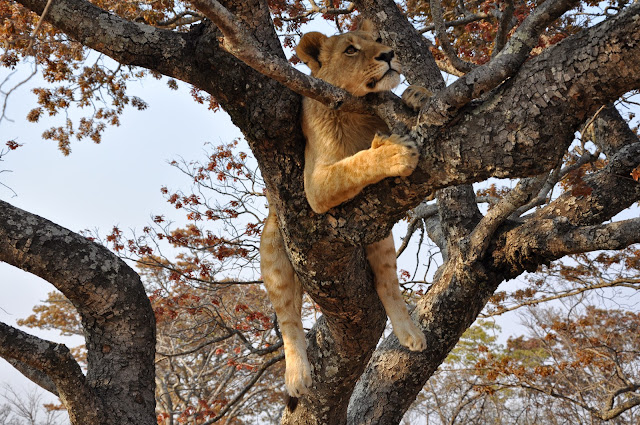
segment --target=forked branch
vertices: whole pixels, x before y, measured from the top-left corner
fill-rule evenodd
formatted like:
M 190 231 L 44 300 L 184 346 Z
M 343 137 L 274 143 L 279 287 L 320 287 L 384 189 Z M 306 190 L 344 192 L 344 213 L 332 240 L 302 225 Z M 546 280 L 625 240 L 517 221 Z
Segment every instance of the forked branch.
M 259 72 L 281 83 L 292 90 L 307 97 L 314 99 L 333 109 L 339 109 L 347 111 L 372 112 L 371 102 L 351 95 L 345 91 L 321 80 L 307 75 L 293 68 L 286 60 L 265 52 L 254 37 L 236 17 L 216 0 L 192 0 L 191 3 L 217 26 L 224 35 L 223 47 L 236 57 Z
M 423 108 L 418 124 L 441 125 L 453 117 L 461 107 L 496 87 L 509 77 L 514 75 L 527 58 L 538 41 L 538 37 L 546 27 L 577 4 L 578 0 L 552 0 L 543 3 L 532 12 L 518 28 L 502 50 L 488 63 L 476 68 L 443 90 L 437 93 Z

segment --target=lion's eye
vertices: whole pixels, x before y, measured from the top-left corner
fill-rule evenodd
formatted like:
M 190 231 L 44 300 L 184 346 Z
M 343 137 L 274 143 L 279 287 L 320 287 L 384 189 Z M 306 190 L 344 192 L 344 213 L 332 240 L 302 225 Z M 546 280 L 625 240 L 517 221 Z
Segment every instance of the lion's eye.
M 376 40 L 377 43 L 382 43 L 382 38 L 380 37 L 379 36 Z
M 344 51 L 345 54 L 350 55 L 355 55 L 358 51 L 359 50 L 355 47 L 351 45 Z

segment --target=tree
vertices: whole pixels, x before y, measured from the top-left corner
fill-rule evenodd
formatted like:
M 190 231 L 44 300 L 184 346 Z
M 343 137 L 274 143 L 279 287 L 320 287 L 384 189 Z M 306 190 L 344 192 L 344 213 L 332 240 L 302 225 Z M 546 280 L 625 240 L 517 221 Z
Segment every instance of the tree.
M 5 386 L 1 395 L 4 403 L 0 404 L 0 424 L 5 425 L 59 425 L 63 423 L 59 417 L 61 412 L 53 405 L 43 405 L 42 393 L 35 389 L 25 393 L 21 393 L 9 386 Z
M 518 424 L 625 424 L 637 422 L 639 404 L 637 375 L 638 361 L 638 314 L 632 311 L 600 308 L 590 305 L 577 304 L 559 308 L 527 309 L 523 316 L 526 335 L 511 336 L 505 346 L 496 343 L 498 328 L 490 321 L 480 321 L 465 332 L 456 347 L 426 385 L 424 391 L 411 409 L 411 418 L 420 424 L 422 416 L 428 418 L 427 423 L 452 425 L 501 423 Z
M 619 250 L 640 241 L 640 218 L 608 222 L 640 199 L 638 176 L 640 142 L 612 103 L 640 87 L 639 3 L 607 3 L 598 23 L 577 20 L 580 13 L 556 20 L 571 9 L 595 5 L 564 0 L 549 0 L 539 3 L 474 3 L 406 2 L 406 10 L 387 0 L 323 4 L 282 1 L 115 2 L 55 1 L 34 0 L 0 1 L 5 49 L 1 63 L 10 67 L 32 52 L 53 87 L 39 92 L 40 106 L 28 117 L 35 121 L 44 112 L 54 114 L 76 102 L 88 107 L 101 89 L 114 107 L 95 107 L 91 116 L 75 126 L 70 122 L 45 134 L 68 152 L 72 135 L 98 139 L 106 121 L 115 124 L 124 104 L 145 107 L 142 101 L 125 96 L 126 79 L 148 72 L 179 79 L 193 85 L 195 98 L 223 108 L 242 131 L 260 168 L 275 208 L 291 261 L 304 287 L 323 314 L 308 334 L 309 356 L 313 366 L 314 392 L 283 412 L 282 424 L 398 423 L 413 400 L 502 282 L 569 254 L 606 249 Z M 92 242 L 3 202 L 0 208 L 0 259 L 40 275 L 57 286 L 79 311 L 87 341 L 87 376 L 63 347 L 39 341 L 3 324 L 0 330 L 1 356 L 20 360 L 20 367 L 45 387 L 57 391 L 75 423 L 154 423 L 153 351 L 155 332 L 152 310 L 137 274 Z M 397 133 L 410 133 L 421 145 L 421 163 L 409 179 L 389 179 L 366 189 L 361 195 L 323 215 L 313 214 L 305 200 L 302 182 L 303 139 L 298 123 L 301 93 L 341 110 L 380 114 Z M 320 12 L 347 27 L 355 9 L 378 26 L 383 40 L 396 50 L 409 83 L 427 85 L 435 94 L 418 114 L 410 113 L 393 94 L 357 98 L 294 70 L 287 62 L 275 29 L 297 31 L 299 23 Z M 428 236 L 441 249 L 443 261 L 426 293 L 420 296 L 412 314 L 427 336 L 428 349 L 421 353 L 406 352 L 391 335 L 378 345 L 385 326 L 385 314 L 375 293 L 362 246 L 383 237 L 397 220 L 417 206 L 411 216 L 425 221 Z M 521 179 L 510 191 L 501 191 L 486 214 L 481 213 L 471 184 L 492 177 Z M 598 151 L 572 173 L 562 169 L 564 154 L 570 162 L 576 132 L 582 130 L 578 148 L 587 151 L 589 137 Z M 80 68 L 89 47 L 120 63 L 110 72 L 99 66 Z M 419 23 L 432 20 L 437 39 L 435 47 L 417 31 L 407 18 Z M 446 88 L 437 63 L 461 76 Z M 547 196 L 562 177 L 567 188 L 558 196 Z M 38 19 L 44 14 L 44 23 L 37 32 Z M 49 347 L 44 354 L 35 347 Z

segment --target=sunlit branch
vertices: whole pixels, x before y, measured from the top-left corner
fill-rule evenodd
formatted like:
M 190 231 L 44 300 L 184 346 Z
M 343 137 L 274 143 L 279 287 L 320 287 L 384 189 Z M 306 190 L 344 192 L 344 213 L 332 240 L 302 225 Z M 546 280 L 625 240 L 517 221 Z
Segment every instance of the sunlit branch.
M 336 87 L 316 78 L 308 76 L 292 67 L 285 59 L 264 52 L 255 38 L 238 19 L 216 0 L 192 0 L 191 3 L 216 25 L 224 35 L 224 44 L 225 49 L 248 65 L 267 76 L 276 80 L 296 92 L 319 101 L 333 109 L 365 111 L 372 112 L 370 103 L 361 98 L 354 97 L 344 90 Z
M 310 3 L 310 8 L 300 14 L 286 18 L 281 18 L 282 21 L 293 21 L 310 17 L 314 15 L 319 13 L 325 15 L 341 15 L 348 14 L 352 13 L 355 9 L 355 3 L 350 3 L 344 8 L 337 8 L 325 6 L 318 6 L 315 1 L 311 0 Z

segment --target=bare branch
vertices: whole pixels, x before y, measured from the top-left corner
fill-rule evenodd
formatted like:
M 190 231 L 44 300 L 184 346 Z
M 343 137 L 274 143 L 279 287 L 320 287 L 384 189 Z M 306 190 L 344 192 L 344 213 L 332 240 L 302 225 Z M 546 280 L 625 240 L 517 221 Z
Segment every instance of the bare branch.
M 192 11 L 184 11 L 179 13 L 173 17 L 166 20 L 157 22 L 156 26 L 160 27 L 173 29 L 179 26 L 191 24 L 201 21 L 205 17 L 200 14 L 196 12 Z
M 258 381 L 262 375 L 267 369 L 285 358 L 283 353 L 274 357 L 268 361 L 262 364 L 258 370 L 253 377 L 245 386 L 215 417 L 210 420 L 203 423 L 202 425 L 210 425 L 218 421 L 224 417 L 230 409 L 234 407 L 254 385 Z
M 437 38 L 439 39 L 445 54 L 454 68 L 461 72 L 466 73 L 477 67 L 477 65 L 467 62 L 459 58 L 449 39 L 447 34 L 443 17 L 442 5 L 440 0 L 430 0 L 430 5 L 433 19 L 433 23 L 436 31 Z
M 422 221 L 430 218 L 438 213 L 438 208 L 436 204 L 429 204 L 425 201 L 412 210 L 409 215 L 411 219 L 405 236 L 401 245 L 397 250 L 396 257 L 399 257 L 406 248 L 413 234 L 419 225 L 421 225 Z
M 495 231 L 510 215 L 520 207 L 528 202 L 534 194 L 538 192 L 546 180 L 547 175 L 541 175 L 536 177 L 523 179 L 519 181 L 515 188 L 499 201 L 482 219 L 470 235 L 466 261 L 468 261 L 472 263 L 483 257 Z
M 518 28 L 502 51 L 486 64 L 476 68 L 431 98 L 429 102 L 424 106 L 419 119 L 419 124 L 434 125 L 441 125 L 455 115 L 459 109 L 470 101 L 479 97 L 483 94 L 494 88 L 516 72 L 529 55 L 530 51 L 536 46 L 539 34 L 551 23 L 579 2 L 575 0 L 553 0 L 545 2 L 534 10 Z
M 485 318 L 501 315 L 507 312 L 514 311 L 523 307 L 533 306 L 560 299 L 572 297 L 598 289 L 622 287 L 636 290 L 640 290 L 640 279 L 633 279 L 621 278 L 608 281 L 604 281 L 594 284 L 589 284 L 569 290 L 563 291 L 554 295 L 546 296 L 521 302 L 518 303 L 509 307 L 499 307 L 479 316 Z
M 444 27 L 448 28 L 465 25 L 469 23 L 492 18 L 492 15 L 484 12 L 478 12 L 480 13 L 469 14 L 461 18 L 452 21 L 448 21 L 444 22 Z M 419 32 L 424 33 L 429 31 L 433 31 L 437 26 L 433 23 L 420 29 Z
M 507 35 L 513 26 L 512 22 L 513 18 L 513 14 L 515 9 L 513 0 L 508 0 L 507 5 L 505 9 L 502 13 L 500 17 L 498 31 L 496 35 L 494 47 L 492 53 L 492 57 L 495 57 L 505 46 L 507 39 Z
M 48 12 L 52 2 L 52 0 L 47 0 L 47 4 L 46 4 L 42 13 L 30 37 L 30 41 L 28 46 L 27 49 L 28 52 L 32 52 L 32 49 L 37 36 L 43 21 Z

